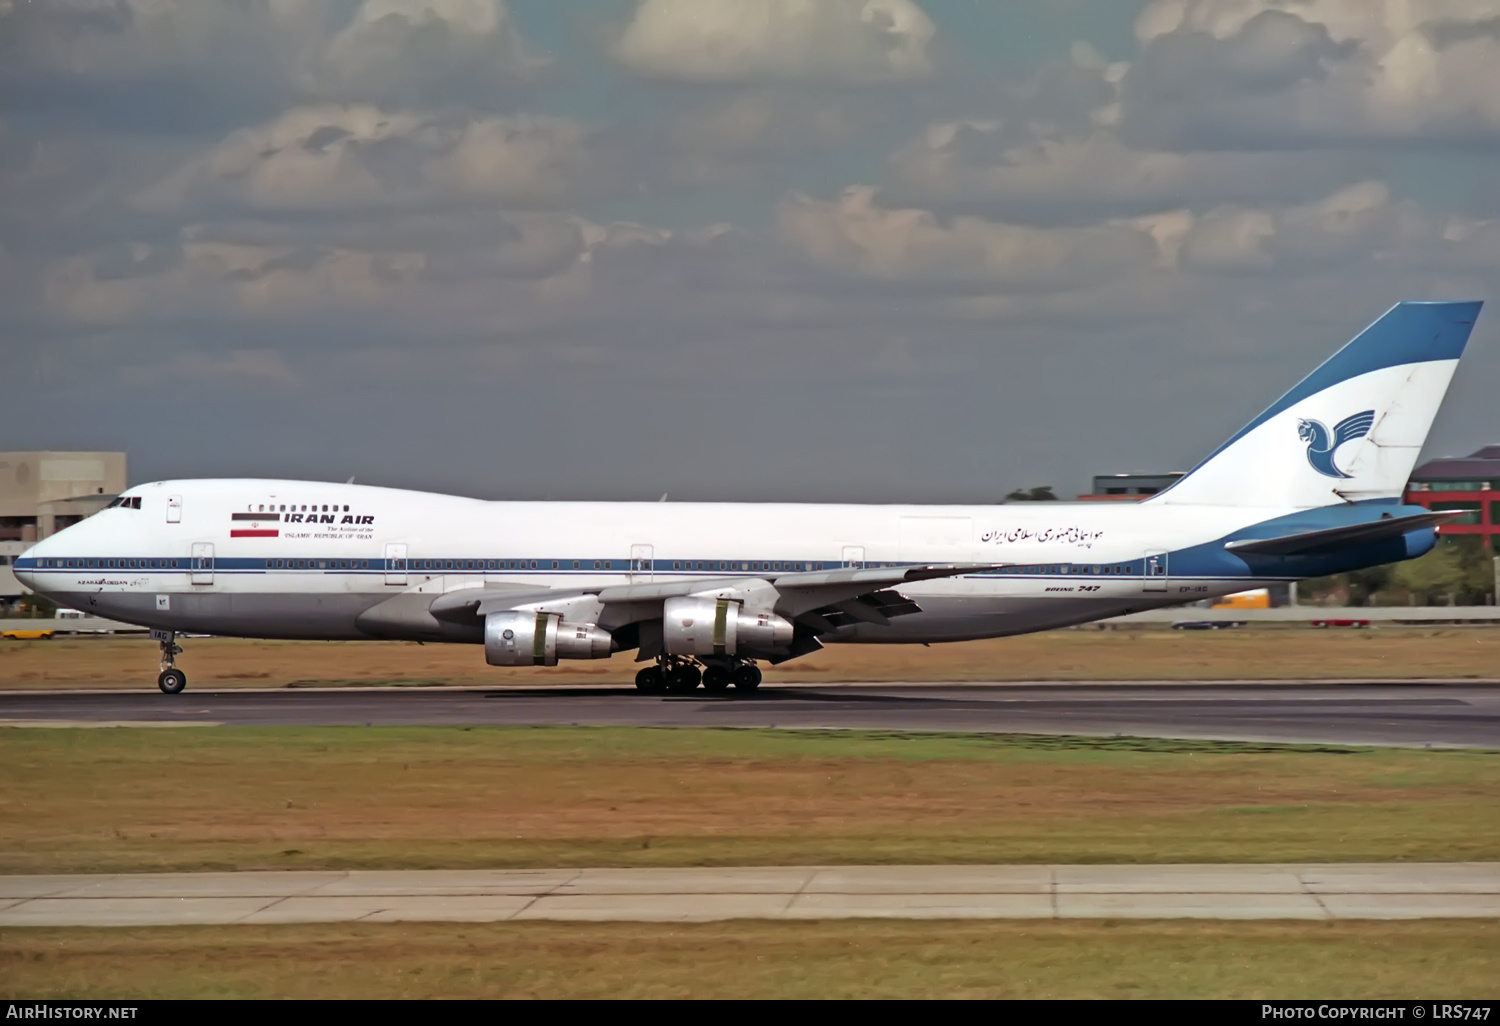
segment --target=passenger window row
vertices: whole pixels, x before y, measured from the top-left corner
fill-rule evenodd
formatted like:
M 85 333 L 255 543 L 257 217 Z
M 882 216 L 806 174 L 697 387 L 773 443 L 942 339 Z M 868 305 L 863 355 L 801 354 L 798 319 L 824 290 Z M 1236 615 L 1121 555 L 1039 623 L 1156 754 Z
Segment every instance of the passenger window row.
M 320 512 L 327 513 L 350 512 L 350 506 L 346 504 L 341 506 L 337 504 L 323 504 L 320 509 L 319 504 L 285 504 L 268 503 L 259 504 L 254 508 L 247 507 L 247 512 L 273 513 L 286 512 Z
M 1002 568 L 1002 573 L 1017 575 L 1131 575 L 1136 572 L 1132 564 L 1103 565 L 1099 564 L 1041 564 L 1037 565 L 1019 565 Z
M 93 569 L 172 569 L 179 568 L 181 560 L 164 558 L 150 559 L 143 558 L 131 559 L 80 558 L 74 559 L 50 558 L 38 560 L 37 565 L 44 568 Z
M 299 560 L 291 559 L 275 559 L 266 561 L 268 569 L 346 569 L 350 570 L 365 569 L 370 569 L 371 561 L 367 559 L 363 560 L 353 559 L 329 560 L 303 559 Z

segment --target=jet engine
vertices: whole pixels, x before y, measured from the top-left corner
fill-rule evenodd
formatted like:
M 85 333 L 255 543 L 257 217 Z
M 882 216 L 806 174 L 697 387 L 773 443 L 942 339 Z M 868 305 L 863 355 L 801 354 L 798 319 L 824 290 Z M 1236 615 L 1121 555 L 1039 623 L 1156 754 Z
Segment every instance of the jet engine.
M 488 614 L 485 619 L 485 653 L 488 664 L 501 666 L 537 665 L 554 666 L 561 659 L 590 659 L 607 658 L 615 646 L 611 634 L 596 625 L 564 622 L 558 614 L 528 611 L 503 611 Z
M 767 652 L 782 648 L 791 642 L 794 628 L 790 621 L 772 613 L 746 613 L 739 602 L 729 599 L 683 597 L 667 599 L 664 604 L 663 643 L 665 651 L 672 655 L 733 655 L 746 652 Z

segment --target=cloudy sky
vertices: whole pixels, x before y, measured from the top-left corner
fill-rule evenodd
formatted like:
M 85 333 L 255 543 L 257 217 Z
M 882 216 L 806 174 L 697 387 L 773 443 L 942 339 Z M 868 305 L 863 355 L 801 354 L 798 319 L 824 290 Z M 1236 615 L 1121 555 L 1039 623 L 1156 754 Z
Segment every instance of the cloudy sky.
M 1500 275 L 1500 0 L 286 0 L 0 0 L 0 448 L 126 449 L 133 477 L 254 475 L 346 479 L 496 497 L 992 501 L 1018 485 L 1084 491 L 1091 473 L 1188 467 L 1399 298 L 1493 298 Z M 1500 309 L 1487 311 L 1427 450 L 1437 456 L 1500 440 Z

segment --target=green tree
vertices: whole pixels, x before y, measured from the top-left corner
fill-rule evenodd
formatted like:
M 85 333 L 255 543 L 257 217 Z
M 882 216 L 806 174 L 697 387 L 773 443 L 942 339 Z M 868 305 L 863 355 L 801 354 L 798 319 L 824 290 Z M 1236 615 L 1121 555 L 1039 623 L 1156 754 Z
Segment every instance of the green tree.
M 1349 606 L 1361 607 L 1376 604 L 1375 597 L 1390 586 L 1393 570 L 1392 565 L 1383 565 L 1352 572 L 1342 575 L 1348 597 L 1347 602 Z
M 1017 489 L 1005 495 L 1005 501 L 1009 502 L 1032 501 L 1057 501 L 1058 497 L 1054 492 L 1052 486 L 1041 486 L 1028 489 Z
M 1493 589 L 1494 578 L 1490 552 L 1477 537 L 1440 538 L 1435 548 L 1421 558 L 1393 565 L 1389 587 L 1408 592 L 1415 603 L 1424 605 L 1451 599 L 1458 604 L 1482 604 Z
M 1459 605 L 1484 604 L 1494 587 L 1493 553 L 1475 536 L 1440 538 L 1433 550 L 1420 558 L 1327 577 L 1307 579 L 1299 584 L 1299 594 L 1312 602 L 1342 602 L 1349 606 L 1413 604 L 1426 605 L 1451 601 Z

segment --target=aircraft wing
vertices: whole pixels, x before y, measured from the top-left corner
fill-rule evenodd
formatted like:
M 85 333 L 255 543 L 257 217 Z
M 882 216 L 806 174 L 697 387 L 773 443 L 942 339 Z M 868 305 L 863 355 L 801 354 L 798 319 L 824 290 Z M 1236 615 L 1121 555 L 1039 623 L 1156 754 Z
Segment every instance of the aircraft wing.
M 1352 525 L 1259 539 L 1245 539 L 1227 542 L 1224 549 L 1235 554 L 1273 555 L 1278 556 L 1312 553 L 1343 545 L 1372 542 L 1400 536 L 1410 531 L 1438 525 L 1473 511 L 1437 511 L 1400 517 L 1394 517 Z
M 900 585 L 994 570 L 1008 564 L 923 564 L 884 568 L 845 568 L 685 581 L 649 582 L 581 588 L 518 590 L 513 587 L 486 586 L 450 592 L 435 598 L 427 609 L 434 618 L 453 623 L 473 623 L 494 612 L 542 604 L 562 606 L 590 599 L 617 614 L 600 619 L 622 623 L 659 617 L 659 604 L 669 598 L 691 595 L 767 600 L 777 613 L 792 619 L 816 617 L 808 625 L 825 630 L 855 622 L 885 623 L 893 616 L 919 611 L 920 607 L 892 589 Z

